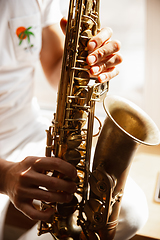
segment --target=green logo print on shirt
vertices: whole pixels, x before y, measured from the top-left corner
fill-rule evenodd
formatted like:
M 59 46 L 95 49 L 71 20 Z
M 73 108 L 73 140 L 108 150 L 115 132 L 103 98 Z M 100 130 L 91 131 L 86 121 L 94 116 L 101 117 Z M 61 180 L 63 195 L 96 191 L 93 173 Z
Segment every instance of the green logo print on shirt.
M 32 32 L 29 30 L 33 27 L 24 28 L 26 27 L 20 26 L 22 27 L 18 27 L 16 30 L 16 34 L 20 41 L 19 40 L 19 45 L 21 45 L 24 39 L 27 39 L 28 44 L 30 45 L 27 47 L 31 49 L 34 45 L 30 43 L 30 38 L 31 34 L 33 36 L 35 36 L 33 32 Z

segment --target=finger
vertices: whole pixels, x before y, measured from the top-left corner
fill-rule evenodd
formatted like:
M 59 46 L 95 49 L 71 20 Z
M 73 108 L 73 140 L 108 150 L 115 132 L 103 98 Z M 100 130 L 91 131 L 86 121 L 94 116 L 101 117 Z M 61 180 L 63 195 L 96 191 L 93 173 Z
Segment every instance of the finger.
M 75 178 L 77 175 L 77 171 L 75 167 L 71 164 L 61 159 L 54 157 L 46 157 L 38 159 L 37 159 L 32 167 L 35 171 L 39 172 L 50 171 L 55 170 L 69 177 L 70 178 Z
M 71 181 L 67 181 L 60 178 L 48 176 L 44 174 L 34 172 L 30 171 L 22 176 L 20 182 L 23 183 L 24 186 L 29 186 L 29 187 L 33 186 L 40 187 L 38 186 L 44 187 L 49 190 L 54 191 L 58 190 L 67 192 L 68 193 L 74 193 L 76 190 L 76 183 Z M 27 189 L 25 188 L 20 187 L 16 190 L 19 191 L 24 191 Z M 23 196 L 23 194 L 25 193 L 21 192 L 18 194 Z
M 118 69 L 113 67 L 113 68 L 107 70 L 109 71 L 104 72 L 98 76 L 99 83 L 100 82 L 106 82 L 110 80 L 119 74 L 119 70 Z
M 72 200 L 73 194 L 68 193 L 64 192 L 49 191 L 39 188 L 29 188 L 25 189 L 25 191 L 21 190 L 22 194 L 20 199 L 19 197 L 18 200 L 14 202 L 16 202 L 16 203 L 20 202 L 19 200 L 23 201 L 25 199 L 34 199 L 47 202 L 65 202 L 70 202 Z M 18 205 L 17 203 L 16 205 Z
M 51 216 L 54 212 L 54 209 L 53 208 L 49 208 L 44 211 L 40 211 L 36 209 L 31 205 L 33 204 L 27 203 L 22 203 L 20 211 L 22 211 L 24 214 L 25 215 L 31 219 L 32 220 L 40 220 L 47 221 Z
M 112 55 L 120 50 L 120 42 L 118 41 L 112 41 L 105 43 L 103 46 L 95 50 L 95 51 L 88 55 L 86 60 L 88 64 L 89 65 L 91 66 L 97 63 L 110 56 L 112 56 Z
M 98 63 L 90 68 L 90 71 L 92 75 L 97 75 L 108 70 L 109 69 L 110 69 L 114 67 L 122 62 L 122 57 L 120 55 L 116 54 L 114 55 L 110 55 L 110 56 L 106 58 L 106 60 L 99 63 Z
M 108 27 L 107 28 L 103 28 L 98 34 L 90 39 L 87 45 L 88 51 L 90 52 L 94 51 L 94 50 L 102 45 L 102 44 L 110 39 L 112 35 L 112 29 Z
M 62 18 L 60 22 L 60 25 L 62 30 L 65 36 L 66 33 L 66 29 L 67 21 L 65 18 Z

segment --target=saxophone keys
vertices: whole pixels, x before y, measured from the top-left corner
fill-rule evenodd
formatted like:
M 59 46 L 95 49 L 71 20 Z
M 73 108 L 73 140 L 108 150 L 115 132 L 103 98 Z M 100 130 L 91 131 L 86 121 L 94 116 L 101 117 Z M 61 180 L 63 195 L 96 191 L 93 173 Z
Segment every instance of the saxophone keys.
M 67 144 L 68 148 L 73 149 L 77 148 L 81 143 L 82 141 L 82 136 L 79 134 L 73 133 L 69 135 L 66 142 L 67 142 Z
M 63 158 L 64 160 L 70 163 L 74 166 L 76 166 L 79 162 L 81 159 L 81 155 L 79 151 L 75 149 L 69 149 L 64 153 Z
M 96 240 L 100 240 L 100 238 L 97 233 L 95 233 L 91 231 L 87 231 L 87 234 L 83 234 L 85 233 L 83 231 L 80 235 L 80 240 L 89 240 L 87 239 Z M 87 235 L 87 237 L 85 236 Z

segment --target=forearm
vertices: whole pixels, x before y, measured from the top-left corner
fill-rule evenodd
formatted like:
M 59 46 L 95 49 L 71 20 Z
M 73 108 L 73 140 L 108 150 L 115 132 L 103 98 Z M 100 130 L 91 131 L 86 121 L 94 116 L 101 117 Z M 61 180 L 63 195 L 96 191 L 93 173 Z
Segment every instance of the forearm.
M 51 69 L 53 70 L 49 72 L 51 73 L 46 74 L 45 72 L 45 77 L 46 75 L 47 80 L 52 87 L 56 90 L 58 89 L 58 85 L 60 80 L 61 74 L 62 58 L 55 64 L 55 66 Z
M 43 28 L 42 39 L 42 48 L 40 56 L 41 64 L 46 77 L 48 81 L 53 87 L 57 87 L 60 78 L 61 68 L 61 64 L 63 52 L 64 44 L 64 37 L 61 30 L 59 25 L 57 24 L 55 24 L 55 25 L 47 27 L 44 30 Z

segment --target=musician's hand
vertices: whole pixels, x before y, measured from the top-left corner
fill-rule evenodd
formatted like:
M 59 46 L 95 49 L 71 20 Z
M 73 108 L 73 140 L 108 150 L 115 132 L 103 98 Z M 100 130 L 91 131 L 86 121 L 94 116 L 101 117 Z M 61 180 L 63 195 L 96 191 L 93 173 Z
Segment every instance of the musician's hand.
M 48 176 L 43 172 L 50 169 L 55 170 L 67 176 L 71 179 L 76 177 L 77 173 L 75 168 L 70 164 L 60 159 L 56 158 L 42 157 L 43 158 L 33 157 L 28 157 L 20 163 L 11 163 L 10 166 L 6 172 L 4 182 L 5 192 L 10 198 L 15 207 L 25 214 L 25 215 L 34 220 L 47 220 L 53 213 L 52 207 L 45 211 L 40 211 L 34 208 L 33 203 L 34 199 L 42 201 L 51 202 L 67 202 L 71 201 L 73 194 L 76 190 L 76 183 L 72 181 L 67 181 L 57 178 Z
M 120 73 L 116 67 L 116 66 L 122 62 L 122 58 L 120 54 L 116 53 L 120 50 L 120 42 L 116 40 L 112 40 L 110 39 L 112 35 L 112 29 L 108 27 L 109 28 L 103 28 L 96 36 L 92 37 L 88 43 L 87 47 L 88 47 L 89 54 L 87 58 L 87 62 L 90 67 L 90 73 L 95 76 L 98 76 L 98 80 L 101 82 L 105 82 L 108 81 Z M 60 24 L 63 32 L 65 35 L 67 20 L 64 18 L 62 18 Z
M 97 76 L 99 81 L 102 82 L 108 81 L 119 73 L 118 68 L 117 70 L 116 65 L 121 63 L 122 61 L 122 57 L 117 53 L 120 49 L 120 43 L 119 41 L 111 40 L 110 39 L 112 35 L 112 30 L 109 28 L 103 28 L 100 32 L 89 41 L 87 46 L 89 51 L 89 55 L 87 57 L 87 62 L 90 67 L 91 65 L 90 71 L 92 75 Z

